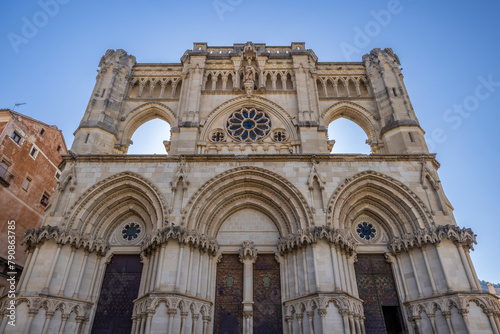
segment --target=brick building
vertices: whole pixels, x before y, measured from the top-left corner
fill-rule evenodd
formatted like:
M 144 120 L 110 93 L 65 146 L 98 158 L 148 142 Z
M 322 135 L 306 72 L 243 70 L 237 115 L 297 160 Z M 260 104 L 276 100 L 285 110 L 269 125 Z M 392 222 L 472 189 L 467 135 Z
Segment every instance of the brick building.
M 61 172 L 58 167 L 62 154 L 67 154 L 67 150 L 62 132 L 55 126 L 51 126 L 39 121 L 8 109 L 0 109 L 0 234 L 1 238 L 0 257 L 0 295 L 6 294 L 7 262 L 8 257 L 7 240 L 7 231 L 8 221 L 15 221 L 16 250 L 15 259 L 18 275 L 24 265 L 27 256 L 21 243 L 22 237 L 26 229 L 40 227 L 45 211 L 50 204 L 50 199 L 56 188 Z

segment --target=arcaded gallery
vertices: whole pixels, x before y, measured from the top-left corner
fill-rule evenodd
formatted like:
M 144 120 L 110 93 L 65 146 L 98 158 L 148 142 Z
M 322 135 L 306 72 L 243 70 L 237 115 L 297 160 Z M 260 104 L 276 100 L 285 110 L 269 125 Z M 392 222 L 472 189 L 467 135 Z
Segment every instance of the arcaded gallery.
M 183 54 L 179 63 L 140 63 L 124 50 L 108 50 L 99 62 L 97 79 L 90 100 L 82 117 L 71 150 L 61 163 L 62 173 L 40 229 L 26 231 L 23 240 L 28 256 L 16 299 L 18 326 L 7 326 L 6 298 L 2 299 L 0 333 L 166 333 L 170 334 L 355 333 L 500 333 L 500 297 L 482 291 L 469 254 L 476 242 L 476 234 L 454 218 L 452 204 L 448 201 L 438 176 L 439 162 L 428 148 L 404 83 L 400 61 L 392 49 L 374 49 L 357 62 L 321 62 L 303 42 L 281 47 L 249 42 L 222 47 L 197 43 Z M 144 123 L 158 118 L 170 124 L 170 134 L 165 133 L 165 155 L 127 155 L 133 133 Z M 335 141 L 329 137 L 328 125 L 341 117 L 355 123 L 365 133 L 371 154 L 331 154 Z

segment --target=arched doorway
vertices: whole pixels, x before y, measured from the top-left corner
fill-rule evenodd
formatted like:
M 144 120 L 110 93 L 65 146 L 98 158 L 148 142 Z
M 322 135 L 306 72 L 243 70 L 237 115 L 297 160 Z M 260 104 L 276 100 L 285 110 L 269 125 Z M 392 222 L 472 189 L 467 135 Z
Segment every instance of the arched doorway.
M 282 333 L 281 279 L 279 263 L 275 260 L 275 254 L 268 251 L 275 249 L 279 236 L 278 230 L 272 219 L 254 207 L 246 207 L 230 214 L 220 226 L 217 236 L 217 240 L 223 253 L 217 266 L 215 301 L 214 333 L 222 334 L 227 333 L 244 333 L 244 328 L 251 327 L 254 334 L 275 333 Z M 245 248 L 252 247 L 252 252 L 250 257 Z M 239 250 L 239 254 L 235 254 L 234 250 Z

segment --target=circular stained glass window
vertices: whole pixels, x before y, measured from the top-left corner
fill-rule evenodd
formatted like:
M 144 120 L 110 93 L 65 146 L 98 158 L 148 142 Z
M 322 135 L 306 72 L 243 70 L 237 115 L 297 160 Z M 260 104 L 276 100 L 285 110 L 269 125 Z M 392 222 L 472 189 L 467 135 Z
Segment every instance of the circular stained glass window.
M 249 142 L 261 140 L 269 134 L 271 127 L 271 120 L 265 112 L 254 108 L 244 108 L 235 112 L 228 118 L 226 126 L 229 134 L 237 141 L 245 142 Z
M 359 223 L 356 229 L 357 234 L 358 232 L 359 237 L 366 240 L 370 240 L 376 237 L 376 230 L 374 226 L 370 223 L 364 222 L 361 223 Z
M 129 223 L 124 226 L 122 230 L 122 236 L 125 240 L 129 241 L 133 240 L 137 238 L 141 232 L 141 226 L 135 223 Z

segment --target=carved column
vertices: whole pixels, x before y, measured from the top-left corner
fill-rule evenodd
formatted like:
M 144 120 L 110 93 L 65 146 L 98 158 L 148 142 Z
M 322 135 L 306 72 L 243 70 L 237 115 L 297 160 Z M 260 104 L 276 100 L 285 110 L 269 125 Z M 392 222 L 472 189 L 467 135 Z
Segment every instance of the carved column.
M 178 258 L 177 269 L 175 286 L 174 291 L 176 292 L 180 292 L 180 287 L 179 287 L 181 272 L 182 268 L 182 264 L 184 248 L 184 244 L 180 244 L 180 249 Z
M 296 316 L 298 323 L 299 333 L 302 334 L 304 333 L 303 328 L 303 313 L 299 314 L 297 312 Z
M 173 331 L 173 321 L 174 317 L 177 313 L 177 309 L 175 308 L 169 308 L 167 312 L 169 321 L 168 322 L 168 330 L 167 334 L 174 334 Z
M 194 314 L 193 312 L 192 317 L 192 329 L 191 334 L 195 334 L 197 329 L 197 322 L 199 318 L 199 314 Z
M 353 313 L 351 312 L 349 312 L 349 321 L 350 329 L 350 333 L 355 334 L 355 327 Z
M 494 334 L 499 334 L 499 333 L 493 314 L 494 316 L 494 312 L 492 309 L 488 309 L 484 311 L 484 312 L 487 316 L 489 320 L 491 328 L 493 329 Z
M 344 332 L 345 334 L 350 333 L 349 323 L 348 314 L 348 310 L 346 309 L 341 309 L 339 312 L 342 317 L 343 321 L 344 328 Z
M 84 250 L 84 257 L 83 262 L 80 269 L 78 276 L 77 282 L 75 288 L 72 298 L 79 298 L 79 292 L 82 279 L 85 273 L 85 269 L 87 262 L 89 254 L 88 250 Z
M 253 241 L 244 241 L 241 248 L 239 252 L 239 256 L 240 262 L 244 264 L 243 287 L 243 311 L 244 315 L 243 332 L 245 334 L 251 334 L 253 330 L 253 265 L 257 258 L 257 253 L 258 251 L 255 247 Z
M 434 276 L 430 267 L 429 261 L 426 250 L 426 246 L 424 244 L 421 248 L 422 253 L 424 258 L 425 265 L 428 273 L 431 284 L 431 285 L 433 292 L 434 295 L 438 294 L 438 291 L 435 283 Z
M 61 319 L 62 317 L 62 320 L 60 324 L 58 333 L 61 334 L 63 334 L 65 330 L 66 323 L 70 316 L 69 314 L 62 314 Z
M 288 328 L 288 332 L 289 334 L 293 334 L 293 316 L 289 316 L 291 315 L 285 317 L 285 318 Z
M 403 266 L 400 257 L 401 256 L 400 253 L 396 253 L 395 257 L 396 259 L 396 264 L 398 268 L 403 286 L 405 295 L 405 300 L 408 301 L 411 299 L 407 285 L 406 281 Z
M 442 311 L 442 313 L 446 320 L 448 326 L 449 332 L 453 334 L 455 333 L 451 320 L 451 311 Z
M 302 254 L 303 270 L 305 285 L 305 293 L 306 295 L 310 294 L 310 288 L 309 283 L 308 270 L 306 256 L 306 251 L 304 247 L 302 247 L 301 250 Z
M 287 253 L 283 255 L 284 260 L 283 263 L 283 271 L 284 285 L 285 299 L 289 299 L 290 297 L 289 279 L 288 266 L 289 268 L 288 261 L 288 253 Z
M 414 262 L 413 255 L 413 251 L 411 248 L 408 252 L 410 262 L 414 276 L 417 287 L 418 292 L 418 296 L 419 298 L 423 298 L 424 296 L 421 286 L 417 270 Z
M 146 313 L 146 324 L 145 333 L 150 333 L 152 321 L 152 319 L 155 313 L 155 310 L 152 310 L 148 309 Z
M 469 283 L 471 290 L 477 290 L 472 272 L 469 264 L 466 258 L 464 248 L 462 244 L 456 242 L 456 246 L 458 250 L 461 260 L 463 266 L 466 272 L 466 273 Z
M 42 293 L 49 293 L 50 285 L 50 284 L 52 280 L 53 273 L 59 257 L 62 245 L 63 244 L 57 244 L 57 249 L 55 257 L 52 259 L 52 263 L 50 268 L 48 274 L 44 287 L 42 290 Z
M 192 262 L 193 246 L 191 245 L 189 245 L 189 249 L 188 266 L 187 278 L 186 287 L 185 293 L 189 295 L 191 294 L 190 288 L 190 284 L 192 271 Z
M 334 277 L 334 283 L 335 287 L 334 290 L 337 291 L 341 291 L 340 275 L 339 270 L 338 259 L 336 253 L 336 248 L 334 244 L 330 244 L 330 248 L 332 261 L 332 266 Z
M 202 317 L 203 325 L 203 333 L 201 334 L 208 334 L 208 324 L 211 320 L 211 317 L 209 316 L 204 316 Z
M 412 319 L 415 325 L 415 330 L 417 334 L 425 334 L 422 332 L 421 321 L 421 316 L 413 316 Z
M 201 297 L 201 284 L 202 278 L 201 280 L 202 267 L 203 253 L 200 249 L 198 252 L 199 256 L 198 267 L 197 280 L 196 297 L 199 298 Z
M 187 312 L 182 311 L 181 313 L 181 317 L 180 332 L 178 333 L 183 334 L 184 334 L 185 326 L 185 321 L 189 313 Z
M 35 248 L 34 254 L 33 255 L 32 260 L 29 264 L 27 261 L 28 267 L 28 269 L 23 279 L 22 285 L 20 289 L 21 292 L 24 292 L 26 289 L 27 284 L 31 276 L 31 274 L 33 270 L 33 268 L 37 262 L 38 252 L 39 254 L 40 245 L 36 245 Z
M 332 85 L 333 85 L 335 97 L 339 97 L 338 88 L 338 78 L 335 78 L 333 81 Z
M 308 318 L 309 326 L 309 332 L 310 334 L 314 334 L 315 333 L 314 328 L 314 311 L 307 311 L 306 314 Z
M 299 292 L 298 277 L 298 273 L 297 256 L 297 252 L 293 252 L 292 254 L 294 262 L 294 271 L 295 293 L 295 297 L 299 296 Z
M 433 314 L 427 314 L 428 317 L 431 323 L 432 331 L 433 329 L 433 334 L 438 334 L 438 332 L 435 319 L 435 315 Z
M 452 290 L 448 276 L 447 270 L 446 270 L 440 251 L 440 243 L 436 243 L 435 245 L 436 251 L 440 265 L 442 271 L 444 276 L 447 289 L 448 292 L 452 291 Z
M 471 329 L 470 331 L 470 326 L 468 316 L 469 311 L 466 309 L 459 309 L 459 313 L 463 318 L 467 332 L 468 333 L 472 334 Z
M 158 267 L 157 265 L 155 289 L 156 291 L 160 291 L 161 289 L 161 276 L 163 272 L 163 268 L 165 249 L 165 244 L 162 244 L 159 250 L 160 253 Z
M 166 85 L 167 87 L 167 82 L 162 80 L 160 86 L 161 84 L 160 88 L 161 87 L 160 93 L 158 98 L 160 99 L 164 97 L 163 96 L 165 91 Z
M 93 283 L 91 287 L 89 287 L 89 289 L 86 300 L 89 301 L 93 300 L 92 299 L 93 286 L 95 285 L 97 274 L 99 270 L 99 267 L 102 257 L 100 254 L 97 254 L 96 264 L 94 268 L 94 271 L 92 276 L 91 283 Z
M 85 317 L 83 316 L 78 316 L 75 318 L 76 324 L 76 326 L 75 333 L 79 333 L 81 332 L 81 328 L 84 321 L 85 321 Z
M 41 333 L 44 334 L 47 332 L 47 329 L 50 323 L 51 319 L 54 314 L 54 312 L 52 312 L 47 311 L 46 310 L 45 317 L 43 328 Z
M 318 309 L 318 315 L 320 316 L 321 320 L 322 329 L 322 333 L 326 333 L 327 331 L 326 324 L 326 320 L 325 318 L 327 314 L 327 310 L 325 309 Z
M 75 249 L 72 245 L 71 248 L 71 252 L 69 260 L 64 273 L 62 282 L 59 290 L 57 294 L 59 295 L 63 295 L 64 293 L 65 288 L 69 273 L 70 270 L 73 262 L 75 251 Z

